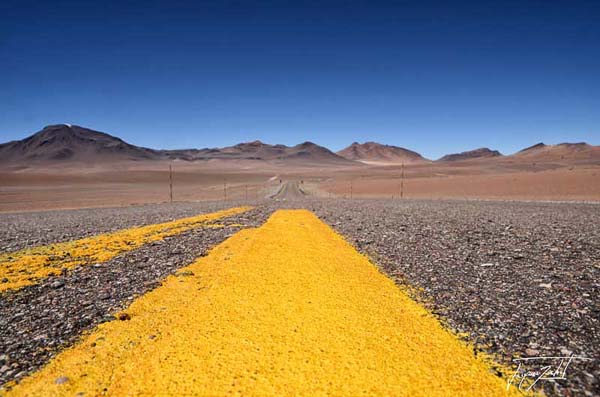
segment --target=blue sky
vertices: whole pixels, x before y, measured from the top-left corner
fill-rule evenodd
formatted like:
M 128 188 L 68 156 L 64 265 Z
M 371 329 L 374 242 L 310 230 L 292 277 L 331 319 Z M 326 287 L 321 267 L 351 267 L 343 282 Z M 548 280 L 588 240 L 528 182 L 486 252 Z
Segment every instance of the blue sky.
M 180 2 L 47 2 L 4 0 L 0 5 L 0 142 L 24 137 L 51 123 L 73 123 L 114 134 L 134 144 L 156 148 L 213 147 L 257 139 L 272 143 L 296 144 L 308 139 L 337 151 L 354 141 L 375 141 L 407 147 L 430 158 L 483 146 L 509 153 L 538 142 L 584 141 L 600 145 L 600 2 L 596 1 L 356 2 Z

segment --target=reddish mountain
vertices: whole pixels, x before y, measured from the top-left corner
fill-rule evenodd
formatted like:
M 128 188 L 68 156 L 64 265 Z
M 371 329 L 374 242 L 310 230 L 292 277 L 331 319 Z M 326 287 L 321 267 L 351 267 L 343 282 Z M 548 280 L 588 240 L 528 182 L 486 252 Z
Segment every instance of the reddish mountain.
M 418 153 L 401 147 L 386 145 L 374 142 L 366 142 L 362 144 L 355 142 L 344 149 L 337 152 L 337 154 L 347 159 L 370 163 L 415 163 L 428 161 Z
M 458 161 L 487 158 L 499 157 L 503 155 L 497 150 L 492 150 L 488 148 L 480 148 L 474 150 L 451 154 L 446 155 L 436 161 L 450 162 L 453 161 Z
M 583 142 L 579 143 L 564 143 L 553 145 L 547 145 L 542 142 L 524 149 L 511 156 L 511 158 L 533 160 L 540 162 L 545 161 L 551 161 L 570 160 L 600 162 L 600 146 L 595 146 Z
M 310 142 L 305 142 L 292 147 L 279 144 L 273 145 L 264 143 L 260 141 L 255 141 L 251 142 L 243 143 L 228 147 L 196 150 L 192 152 L 188 151 L 189 155 L 186 159 L 193 160 L 228 159 L 249 160 L 260 160 L 278 162 L 285 162 L 302 163 L 305 165 L 318 165 L 322 164 L 341 165 L 356 165 L 356 163 L 340 156 L 323 147 Z M 171 157 L 181 155 L 180 151 L 163 151 Z

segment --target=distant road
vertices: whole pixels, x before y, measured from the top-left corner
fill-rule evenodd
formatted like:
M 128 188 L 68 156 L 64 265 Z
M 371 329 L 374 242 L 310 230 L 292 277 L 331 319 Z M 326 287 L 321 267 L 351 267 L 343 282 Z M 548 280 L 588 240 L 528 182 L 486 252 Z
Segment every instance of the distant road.
M 304 198 L 306 195 L 305 191 L 302 189 L 298 181 L 285 181 L 281 186 L 277 192 L 269 198 L 283 200 L 300 199 Z

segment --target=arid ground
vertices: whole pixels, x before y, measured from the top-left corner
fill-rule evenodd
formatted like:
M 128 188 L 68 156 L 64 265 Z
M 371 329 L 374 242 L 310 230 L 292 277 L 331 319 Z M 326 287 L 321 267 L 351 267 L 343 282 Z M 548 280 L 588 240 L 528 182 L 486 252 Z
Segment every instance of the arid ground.
M 536 145 L 510 156 L 483 148 L 431 161 L 405 149 L 372 143 L 351 145 L 345 158 L 309 141 L 292 147 L 251 142 L 220 149 L 158 151 L 129 145 L 111 136 L 68 126 L 53 126 L 25 140 L 5 144 L 0 179 L 0 367 L 0 391 L 10 395 L 47 394 L 150 394 L 159 390 L 167 394 L 280 394 L 292 390 L 302 395 L 325 389 L 332 394 L 395 394 L 400 384 L 405 395 L 505 395 L 507 382 L 515 394 L 521 378 L 545 365 L 564 370 L 564 379 L 538 382 L 534 388 L 553 396 L 600 394 L 598 357 L 600 273 L 600 147 L 584 144 Z M 568 371 L 558 362 L 529 362 L 525 369 L 516 368 L 518 358 L 539 357 L 568 357 Z
M 308 194 L 322 197 L 385 198 L 399 198 L 400 194 L 405 198 L 444 199 L 480 199 L 564 201 L 600 201 L 600 164 L 562 164 L 558 163 L 532 164 L 497 162 L 488 165 L 484 160 L 447 164 L 428 163 L 404 166 L 404 179 L 401 166 L 309 167 L 276 166 L 247 162 L 224 166 L 218 162 L 173 162 L 173 197 L 175 201 L 240 200 L 251 202 L 269 196 L 277 188 L 280 180 L 302 181 Z M 14 211 L 115 206 L 169 201 L 169 162 L 149 162 L 75 169 L 55 167 L 0 171 L 0 211 Z
M 385 350 L 389 343 L 418 343 L 419 357 L 444 357 L 444 368 L 458 368 L 466 361 L 452 362 L 452 353 L 475 357 L 482 352 L 491 355 L 500 367 L 489 369 L 497 380 L 477 377 L 472 388 L 489 396 L 503 391 L 511 373 L 506 371 L 517 357 L 575 355 L 593 360 L 576 359 L 569 367 L 566 380 L 541 382 L 535 387 L 551 395 L 597 395 L 600 390 L 597 340 L 599 335 L 598 306 L 600 259 L 599 204 L 444 200 L 319 198 L 306 194 L 306 182 L 279 180 L 261 188 L 270 191 L 270 198 L 258 200 L 249 211 L 216 216 L 208 223 L 196 214 L 242 205 L 244 200 L 163 203 L 110 208 L 11 213 L 1 214 L 0 250 L 4 253 L 0 306 L 0 383 L 10 390 L 22 380 L 14 395 L 53 388 L 59 395 L 85 391 L 95 395 L 103 386 L 111 393 L 160 388 L 183 391 L 206 387 L 259 391 L 260 384 L 315 387 L 359 387 L 339 369 L 329 374 L 330 353 L 348 363 L 350 371 L 370 372 L 359 364 L 377 348 L 392 361 L 401 350 Z M 401 321 L 386 334 L 393 313 L 413 312 L 400 300 L 390 306 L 375 304 L 396 294 L 382 279 L 379 286 L 367 285 L 367 274 L 347 279 L 362 259 L 343 246 L 307 212 L 276 213 L 281 208 L 304 208 L 332 227 L 368 258 L 452 333 L 468 342 L 469 350 L 457 347 L 445 350 L 447 335 L 422 323 L 420 331 L 403 329 Z M 208 379 L 187 377 L 181 367 L 189 348 L 202 349 L 190 335 L 229 335 L 232 318 L 238 318 L 240 334 L 231 342 L 215 340 L 224 360 L 235 359 L 225 373 L 204 360 L 206 371 L 217 371 L 216 379 L 235 380 L 220 386 Z M 435 375 L 434 365 L 403 360 L 382 370 L 397 369 L 386 382 L 371 380 L 381 393 L 398 382 L 409 381 L 423 391 L 447 396 L 456 384 L 437 377 L 402 378 L 404 365 Z M 308 383 L 252 364 L 232 364 L 247 359 L 254 360 L 251 348 L 228 350 L 242 341 L 264 348 L 257 358 L 291 356 L 284 368 L 313 371 L 312 365 L 321 365 L 321 372 Z M 178 359 L 156 368 L 154 358 L 135 363 L 138 348 L 159 360 L 162 349 L 172 349 L 180 343 L 183 350 L 170 354 Z M 257 330 L 277 308 L 298 317 L 279 328 Z M 212 299 L 225 299 L 215 312 L 226 317 L 194 321 L 187 312 L 210 313 Z M 129 368 L 146 365 L 144 383 L 132 383 Z M 310 339 L 337 333 L 357 348 L 342 351 L 337 338 Z M 266 332 L 288 340 L 286 352 L 278 353 L 278 339 L 262 339 Z M 178 379 L 176 383 L 155 384 L 161 373 Z M 377 343 L 372 346 L 374 321 L 379 321 Z M 325 284 L 341 287 L 335 299 Z M 209 250 L 230 237 L 215 253 L 203 258 Z M 351 325 L 341 325 L 349 316 L 358 316 Z M 266 229 L 249 229 L 236 238 L 237 231 L 265 225 Z M 103 339 L 108 339 L 114 348 L 104 349 Z M 231 268 L 233 273 L 226 277 L 217 273 Z M 214 262 L 216 274 L 204 270 Z M 315 352 L 303 351 L 311 346 L 323 349 Z M 302 352 L 295 357 L 292 344 Z M 147 299 L 160 302 L 144 306 Z M 110 233 L 97 242 L 95 236 Z M 334 266 L 328 274 L 322 266 Z M 229 292 L 217 296 L 220 287 Z M 184 300 L 185 291 L 195 292 Z M 198 259 L 206 265 L 191 265 Z M 184 299 L 174 306 L 177 295 Z M 84 335 L 83 345 L 75 344 Z M 326 320 L 339 315 L 339 321 Z

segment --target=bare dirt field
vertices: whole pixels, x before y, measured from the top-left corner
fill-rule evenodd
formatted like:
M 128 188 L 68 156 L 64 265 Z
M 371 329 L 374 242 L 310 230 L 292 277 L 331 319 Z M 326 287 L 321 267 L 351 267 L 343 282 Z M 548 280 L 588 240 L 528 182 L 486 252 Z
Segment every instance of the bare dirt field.
M 359 176 L 350 175 L 328 181 L 321 185 L 322 194 L 332 193 L 337 196 L 349 197 L 351 188 L 354 197 L 371 198 L 393 197 L 398 198 L 402 189 L 403 196 L 409 198 L 433 198 L 512 200 L 600 201 L 600 168 L 591 168 L 577 169 L 560 169 L 535 172 L 516 172 L 500 174 L 440 175 L 426 177 L 415 175 L 406 177 L 401 188 L 402 178 L 395 172 L 389 171 L 387 175 L 383 173 L 366 176 Z
M 173 197 L 175 201 L 238 200 L 250 202 L 269 196 L 276 192 L 281 181 L 289 180 L 302 181 L 306 192 L 320 197 L 398 198 L 402 192 L 404 198 L 451 199 L 478 199 L 572 201 L 600 201 L 600 165 L 595 163 L 571 164 L 557 162 L 531 163 L 469 161 L 449 164 L 430 163 L 402 166 L 306 167 L 267 164 L 263 162 L 246 161 L 233 163 L 213 162 L 173 162 Z M 125 206 L 135 204 L 169 202 L 169 162 L 135 162 L 99 167 L 64 168 L 60 167 L 34 168 L 19 170 L 0 170 L 0 212 L 16 211 Z
M 0 172 L 0 211 L 20 211 L 124 206 L 147 203 L 161 203 L 170 201 L 170 186 L 168 163 L 160 167 L 129 169 L 112 169 L 108 168 L 88 169 L 82 171 L 49 169 L 23 172 Z M 232 199 L 256 200 L 266 194 L 272 173 L 264 173 L 241 170 L 222 170 L 216 171 L 209 168 L 191 169 L 182 169 L 175 164 L 172 181 L 174 201 L 200 201 Z

